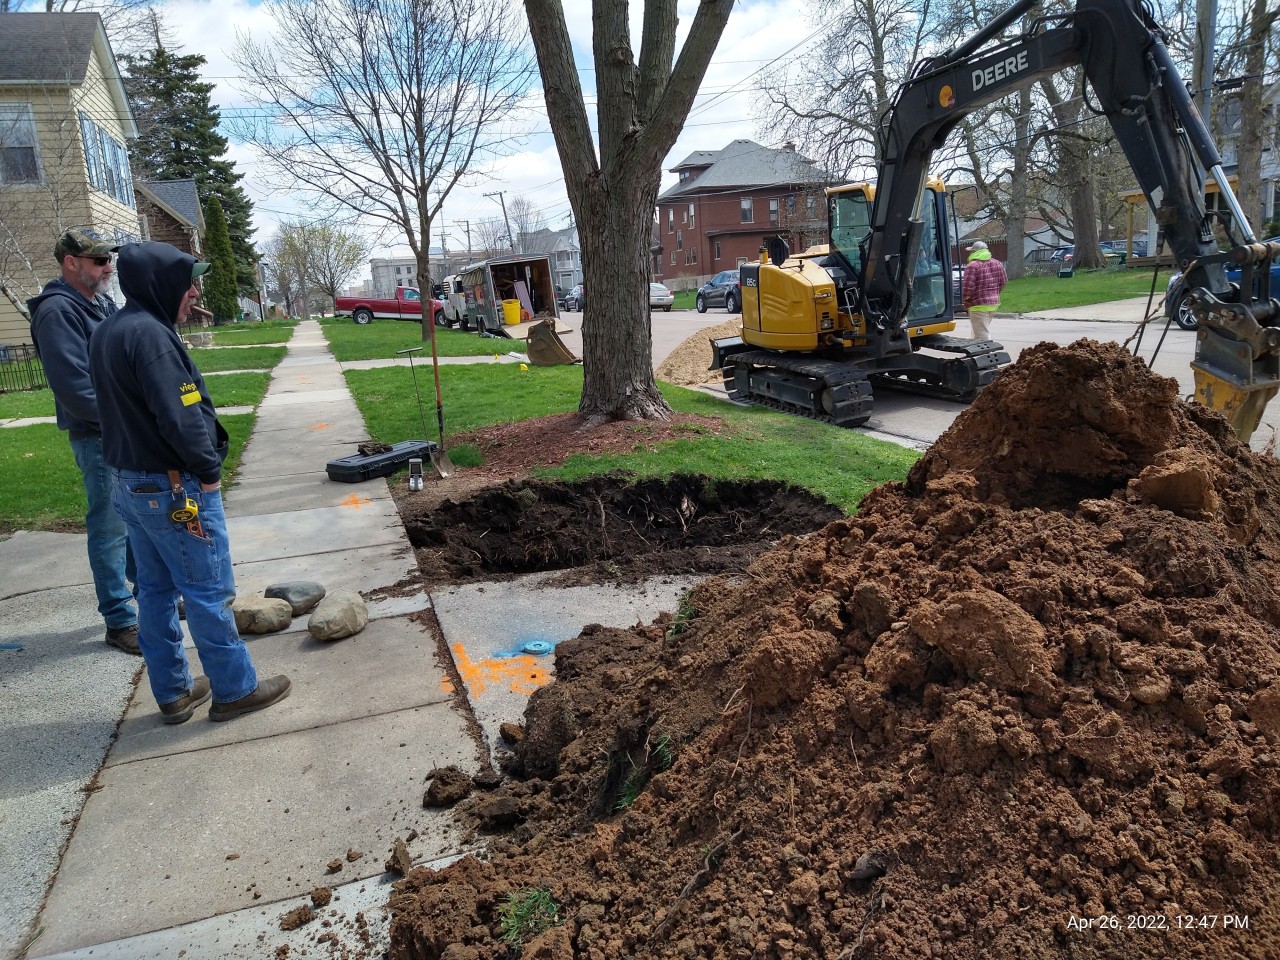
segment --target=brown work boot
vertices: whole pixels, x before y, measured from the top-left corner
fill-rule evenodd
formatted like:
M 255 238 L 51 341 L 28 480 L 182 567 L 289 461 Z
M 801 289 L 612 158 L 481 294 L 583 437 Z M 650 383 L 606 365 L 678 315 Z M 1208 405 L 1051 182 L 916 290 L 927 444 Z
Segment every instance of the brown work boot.
M 125 627 L 107 629 L 105 640 L 107 644 L 130 654 L 140 656 L 141 652 L 137 637 L 139 627 L 135 624 Z
M 209 711 L 209 719 L 215 721 L 226 721 L 270 706 L 287 697 L 291 689 L 291 684 L 287 676 L 280 675 L 260 682 L 257 688 L 250 694 L 235 701 L 224 703 L 214 702 Z
M 190 719 L 195 708 L 209 700 L 211 693 L 210 683 L 206 676 L 199 676 L 193 680 L 192 686 L 184 696 L 173 702 L 159 705 L 164 724 L 180 724 Z

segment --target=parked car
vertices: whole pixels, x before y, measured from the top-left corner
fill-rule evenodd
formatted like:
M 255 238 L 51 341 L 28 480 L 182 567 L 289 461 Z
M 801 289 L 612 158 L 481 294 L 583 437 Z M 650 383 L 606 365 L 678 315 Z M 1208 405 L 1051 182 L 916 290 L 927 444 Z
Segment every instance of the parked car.
M 671 311 L 674 300 L 674 294 L 664 284 L 657 282 L 652 282 L 650 285 L 650 309 L 659 308 L 667 312 Z
M 581 311 L 585 300 L 584 293 L 584 285 L 578 284 L 573 287 L 564 298 L 564 309 L 570 311 Z
M 1099 247 L 1105 261 L 1110 262 L 1121 259 L 1126 255 L 1126 241 L 1105 241 L 1100 243 Z M 1049 259 L 1053 262 L 1072 262 L 1074 258 L 1075 244 L 1055 248 Z M 1138 253 L 1139 248 L 1136 240 L 1134 256 L 1144 256 L 1146 252 Z M 1145 243 L 1141 248 L 1145 252 Z
M 742 303 L 740 277 L 739 269 L 733 269 L 722 271 L 711 278 L 698 292 L 695 302 L 698 313 L 705 313 L 709 307 L 724 306 L 729 313 L 738 313 Z
M 1182 329 L 1192 331 L 1197 330 L 1198 324 L 1186 301 L 1186 291 L 1181 288 L 1182 273 L 1175 273 L 1170 279 L 1166 289 L 1165 302 L 1165 316 L 1171 319 Z M 1272 264 L 1270 271 L 1270 293 L 1273 298 L 1280 296 L 1280 262 Z M 1242 269 L 1236 265 L 1226 268 L 1225 274 L 1228 281 L 1238 285 L 1242 279 Z M 1271 243 L 1280 242 L 1280 237 L 1273 237 L 1265 241 Z M 1255 284 L 1259 283 L 1261 277 L 1255 277 Z
M 1112 240 L 1110 241 L 1102 241 L 1099 245 L 1104 254 L 1126 255 L 1129 247 L 1128 240 Z M 1135 239 L 1132 243 L 1132 255 L 1136 257 L 1148 255 L 1145 241 Z
M 421 322 L 422 318 L 423 302 L 418 290 L 414 288 L 398 287 L 393 298 L 345 297 L 335 297 L 335 316 L 351 316 L 356 324 L 363 325 L 371 323 L 376 317 Z M 437 325 L 445 325 L 444 304 L 441 300 L 430 298 L 431 315 Z
M 952 268 L 952 287 L 953 309 L 958 310 L 963 309 L 963 265 L 955 264 Z
M 555 287 L 555 291 L 558 309 L 563 310 L 565 309 L 565 301 L 567 296 L 567 292 L 564 288 L 557 284 Z

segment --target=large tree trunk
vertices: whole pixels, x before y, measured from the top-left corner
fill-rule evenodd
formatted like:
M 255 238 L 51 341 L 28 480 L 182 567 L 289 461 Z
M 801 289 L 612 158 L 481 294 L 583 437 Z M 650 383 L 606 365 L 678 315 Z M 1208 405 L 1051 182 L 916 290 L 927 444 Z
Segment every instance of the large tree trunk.
M 598 152 L 592 136 L 561 0 L 524 0 L 537 55 L 548 113 L 581 239 L 586 304 L 583 315 L 584 386 L 579 411 L 590 421 L 666 418 L 671 411 L 657 389 L 652 368 L 652 340 L 648 296 L 651 233 L 662 162 L 682 128 L 733 4 L 732 0 L 701 0 L 679 57 L 675 58 L 676 0 L 646 0 L 641 23 L 640 57 L 633 55 L 628 5 L 608 0 L 593 0 L 593 50 L 597 87 Z
M 1267 37 L 1280 12 L 1267 10 L 1266 0 L 1255 0 L 1251 11 L 1245 67 L 1246 78 L 1241 86 L 1240 99 L 1240 128 L 1237 143 L 1237 189 L 1239 204 L 1255 230 L 1261 229 L 1262 214 L 1261 181 L 1261 158 L 1264 136 L 1265 117 L 1263 103 L 1264 76 Z
M 1025 276 L 1025 223 L 1029 205 L 1029 160 L 1031 148 L 1031 90 L 1028 84 L 1018 90 L 1018 109 L 1014 118 L 1015 140 L 1012 150 L 1012 166 L 1008 204 L 1003 222 L 1007 241 L 1006 268 L 1010 280 Z
M 1092 144 L 1087 132 L 1087 124 L 1081 125 L 1084 106 L 1082 77 L 1077 79 L 1074 97 L 1065 101 L 1058 93 L 1051 80 L 1041 80 L 1040 86 L 1050 104 L 1058 128 L 1059 162 L 1060 181 L 1065 184 L 1071 213 L 1074 246 L 1073 263 L 1075 267 L 1094 268 L 1103 266 L 1097 230 L 1097 203 L 1092 181 L 1090 151 Z
M 653 373 L 651 320 L 647 289 L 651 274 L 651 218 L 646 214 L 655 208 L 658 185 L 615 182 L 606 185 L 602 174 L 587 185 L 586 202 L 578 227 L 583 251 L 592 250 L 596 255 L 583 258 L 585 298 L 582 333 L 584 367 L 594 375 L 585 378 L 579 411 L 591 422 L 615 419 L 665 419 L 671 410 L 657 389 Z

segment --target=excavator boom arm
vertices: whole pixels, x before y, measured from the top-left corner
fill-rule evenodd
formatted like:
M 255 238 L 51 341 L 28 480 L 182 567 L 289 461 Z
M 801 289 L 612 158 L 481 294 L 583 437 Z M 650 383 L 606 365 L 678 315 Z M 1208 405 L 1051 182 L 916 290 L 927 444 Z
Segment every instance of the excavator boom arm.
M 1229 186 L 1217 150 L 1174 65 L 1159 28 L 1138 0 L 1080 0 L 1071 15 L 1036 21 L 1021 37 L 1001 42 L 1000 35 L 1034 8 L 1034 0 L 1020 0 L 957 50 L 926 61 L 900 89 L 882 127 L 882 160 L 869 237 L 858 283 L 864 313 L 894 330 L 906 323 L 911 275 L 921 227 L 917 208 L 933 154 L 964 117 L 1024 85 L 1077 64 L 1082 69 L 1176 257 L 1204 332 L 1197 343 L 1197 393 L 1211 405 L 1224 410 L 1241 399 L 1213 402 L 1199 386 L 1202 373 L 1227 386 L 1219 398 L 1237 389 L 1275 393 L 1280 381 L 1280 326 L 1280 305 L 1246 287 L 1236 291 L 1226 278 L 1224 263 L 1229 259 L 1258 268 L 1265 277 L 1269 262 L 1280 256 L 1279 245 L 1258 244 Z M 1219 254 L 1204 196 L 1207 176 L 1212 176 L 1231 214 L 1226 226 L 1235 248 L 1230 254 Z M 1265 401 L 1254 397 L 1249 415 L 1232 423 L 1244 438 L 1252 432 Z

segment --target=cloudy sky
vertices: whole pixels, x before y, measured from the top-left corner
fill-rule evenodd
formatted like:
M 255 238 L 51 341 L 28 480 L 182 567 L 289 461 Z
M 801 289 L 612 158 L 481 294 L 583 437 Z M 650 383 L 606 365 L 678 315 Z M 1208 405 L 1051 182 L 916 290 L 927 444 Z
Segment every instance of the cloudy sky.
M 697 149 L 719 149 L 740 137 L 771 145 L 779 144 L 757 118 L 752 102 L 759 99 L 759 73 L 774 63 L 789 62 L 820 40 L 821 22 L 808 14 L 806 0 L 739 0 L 683 131 L 663 166 L 664 170 Z M 465 234 L 459 222 L 501 218 L 498 201 L 483 194 L 503 189 L 508 203 L 517 195 L 528 196 L 543 212 L 550 227 L 566 226 L 570 211 L 555 145 L 537 92 L 539 115 L 529 118 L 529 133 L 510 155 L 492 165 L 487 182 L 452 193 L 445 206 L 447 238 L 451 250 L 465 245 Z M 237 69 L 228 55 L 240 29 L 259 41 L 273 32 L 271 19 L 259 5 L 248 0 L 173 0 L 165 4 L 166 18 L 184 52 L 201 54 L 208 60 L 203 77 L 216 85 L 212 100 L 229 117 L 246 104 L 236 86 Z M 304 210 L 278 191 L 270 191 L 257 175 L 251 150 L 232 142 L 231 158 L 246 176 L 244 185 L 254 203 L 258 241 L 266 240 L 280 220 L 299 216 Z M 564 0 L 581 79 L 594 127 L 594 74 L 591 57 L 591 0 Z M 691 23 L 697 0 L 680 0 L 680 45 Z M 632 0 L 633 23 L 642 9 L 642 0 Z M 662 185 L 665 189 L 676 178 L 664 172 Z

